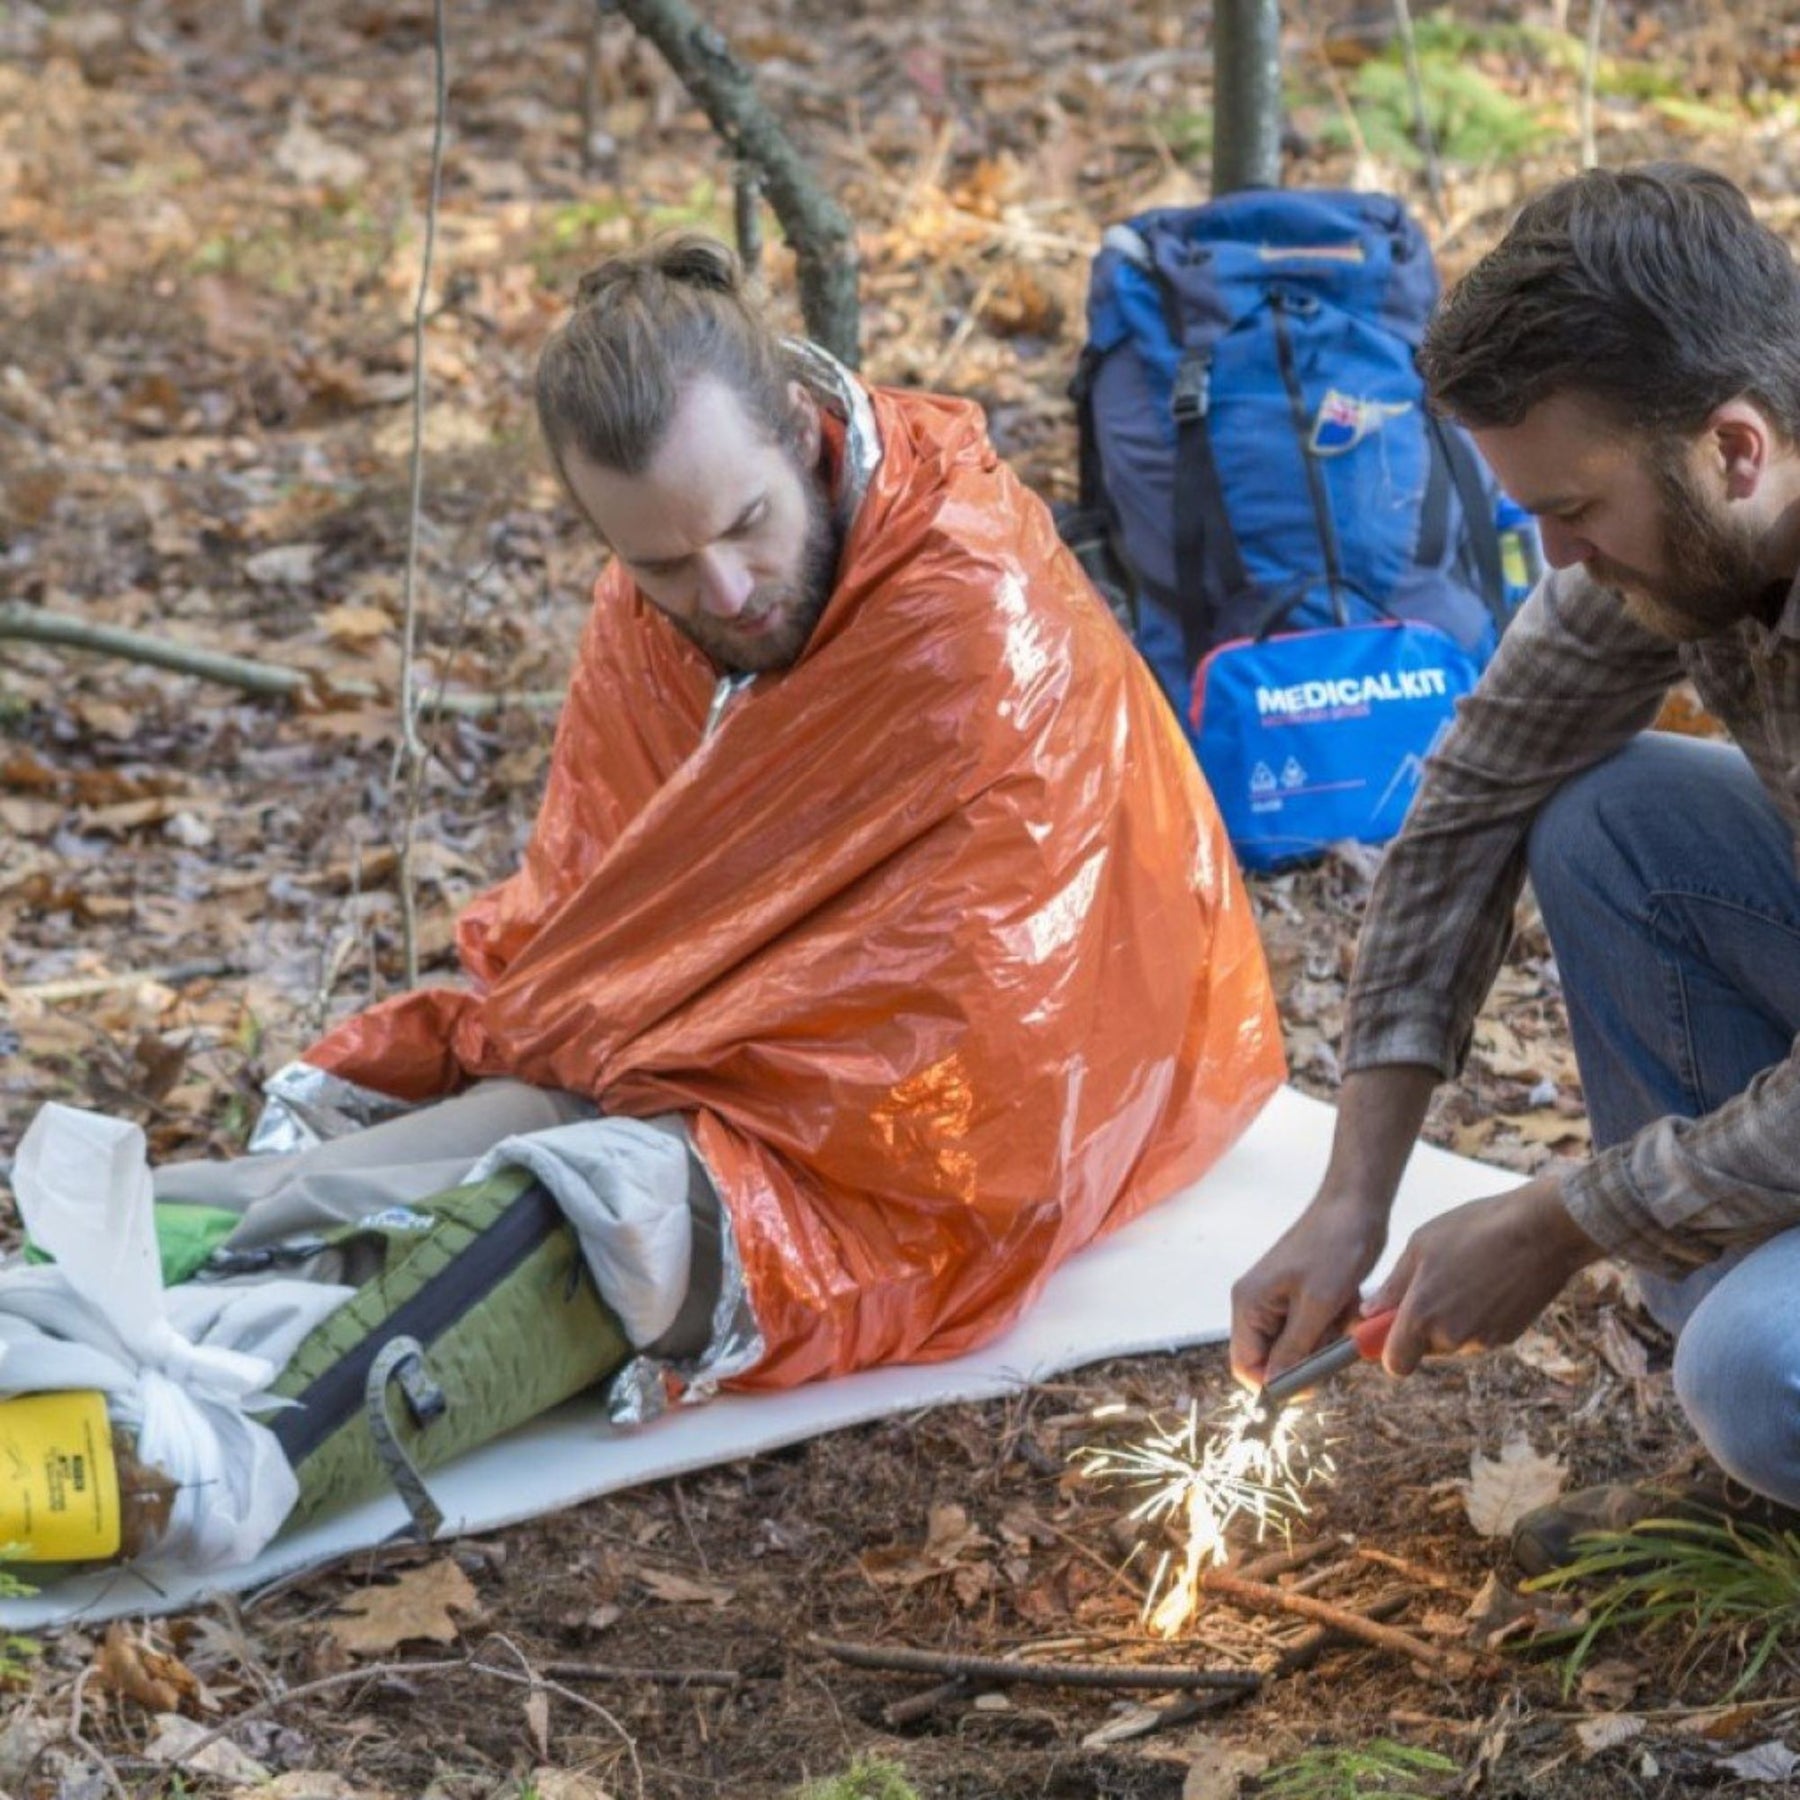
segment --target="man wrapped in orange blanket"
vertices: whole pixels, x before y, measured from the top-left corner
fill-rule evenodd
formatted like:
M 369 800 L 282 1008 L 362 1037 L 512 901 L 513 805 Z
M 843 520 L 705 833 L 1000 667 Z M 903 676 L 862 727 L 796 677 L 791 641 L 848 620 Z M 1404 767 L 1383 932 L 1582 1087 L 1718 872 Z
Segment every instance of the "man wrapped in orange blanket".
M 862 385 L 815 349 L 776 338 L 746 300 L 729 251 L 688 237 L 597 269 L 543 355 L 537 389 L 544 436 L 571 498 L 609 551 L 556 740 L 548 787 L 522 868 L 467 909 L 457 936 L 470 986 L 405 994 L 350 1019 L 305 1054 L 309 1070 L 415 1104 L 500 1076 L 590 1101 L 604 1118 L 674 1118 L 686 1137 L 761 1342 L 734 1369 L 739 1386 L 778 1387 L 884 1362 L 954 1357 L 1006 1328 L 1066 1256 L 1202 1174 L 1250 1121 L 1283 1074 L 1278 1034 L 1255 928 L 1219 820 L 1165 701 L 1058 538 L 1046 508 L 999 461 L 973 403 Z

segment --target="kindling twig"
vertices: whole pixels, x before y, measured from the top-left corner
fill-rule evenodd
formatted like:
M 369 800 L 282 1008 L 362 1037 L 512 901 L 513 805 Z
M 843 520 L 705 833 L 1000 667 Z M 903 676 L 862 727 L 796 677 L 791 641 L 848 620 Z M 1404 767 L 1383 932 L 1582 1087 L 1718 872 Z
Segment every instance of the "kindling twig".
M 1357 1546 L 1353 1553 L 1357 1559 L 1377 1564 L 1407 1576 L 1410 1580 L 1438 1590 L 1454 1594 L 1466 1601 L 1471 1595 L 1465 1584 L 1415 1562 L 1372 1546 Z
M 1147 1721 L 1142 1735 L 1175 1728 L 1219 1713 L 1249 1697 L 1247 1692 L 1224 1691 L 1198 1696 L 1186 1696 L 1159 1710 L 1153 1720 Z M 1326 1648 L 1343 1637 L 1335 1626 L 1319 1625 L 1281 1651 L 1266 1673 L 1269 1678 L 1288 1675 L 1309 1667 Z M 1402 1611 L 1409 1596 L 1401 1591 L 1377 1599 L 1364 1608 L 1363 1616 L 1377 1622 Z
M 1205 1688 L 1249 1691 L 1259 1687 L 1262 1677 L 1250 1670 L 1199 1669 L 1177 1665 L 1121 1665 L 1066 1663 L 1033 1663 L 1015 1659 L 974 1657 L 902 1647 L 863 1645 L 811 1636 L 809 1642 L 843 1662 L 857 1667 L 931 1674 L 957 1678 L 1085 1688 L 1146 1689 Z
M 1435 1647 L 1403 1631 L 1371 1621 L 1367 1616 L 1305 1595 L 1260 1582 L 1247 1580 L 1220 1569 L 1207 1569 L 1199 1575 L 1202 1590 L 1259 1612 L 1285 1612 L 1331 1626 L 1374 1646 L 1404 1656 L 1434 1673 L 1466 1676 L 1490 1673 L 1493 1665 L 1466 1652 Z

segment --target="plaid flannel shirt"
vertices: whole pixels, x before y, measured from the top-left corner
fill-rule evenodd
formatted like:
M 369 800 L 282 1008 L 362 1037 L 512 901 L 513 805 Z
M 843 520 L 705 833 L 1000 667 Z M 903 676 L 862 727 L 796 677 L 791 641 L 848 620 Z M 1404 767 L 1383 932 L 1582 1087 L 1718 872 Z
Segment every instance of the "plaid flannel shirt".
M 1461 1068 L 1477 1013 L 1504 956 L 1526 867 L 1524 839 L 1535 813 L 1560 784 L 1618 749 L 1651 724 L 1669 687 L 1684 674 L 1731 733 L 1792 827 L 1800 828 L 1800 579 L 1795 582 L 1773 627 L 1748 619 L 1716 638 L 1677 646 L 1631 623 L 1615 596 L 1575 568 L 1550 575 L 1523 606 L 1429 769 L 1406 823 L 1384 860 L 1358 950 L 1342 1059 L 1346 1070 L 1398 1063 L 1430 1065 L 1448 1078 Z M 1599 1153 L 1565 1178 L 1564 1201 L 1577 1224 L 1610 1253 L 1663 1274 L 1683 1274 L 1737 1244 L 1758 1242 L 1800 1222 L 1800 1051 L 1796 1050 L 1724 1106 L 1699 1119 L 1664 1118 Z

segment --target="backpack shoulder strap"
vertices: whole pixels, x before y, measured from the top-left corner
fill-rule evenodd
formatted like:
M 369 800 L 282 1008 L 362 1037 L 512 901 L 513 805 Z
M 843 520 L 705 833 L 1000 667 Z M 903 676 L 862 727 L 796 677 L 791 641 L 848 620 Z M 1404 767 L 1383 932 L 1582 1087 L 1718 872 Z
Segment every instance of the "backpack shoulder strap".
M 1429 414 L 1428 436 L 1434 462 L 1441 457 L 1459 497 L 1482 597 L 1498 628 L 1504 630 L 1508 617 L 1505 596 L 1505 579 L 1492 495 L 1485 484 L 1473 449 L 1460 430 Z
M 1211 360 L 1210 351 L 1187 349 L 1176 369 L 1171 398 L 1171 412 L 1176 432 L 1172 547 L 1178 611 L 1190 653 L 1196 660 L 1216 639 L 1222 602 L 1247 588 L 1248 578 L 1228 512 L 1209 427 Z

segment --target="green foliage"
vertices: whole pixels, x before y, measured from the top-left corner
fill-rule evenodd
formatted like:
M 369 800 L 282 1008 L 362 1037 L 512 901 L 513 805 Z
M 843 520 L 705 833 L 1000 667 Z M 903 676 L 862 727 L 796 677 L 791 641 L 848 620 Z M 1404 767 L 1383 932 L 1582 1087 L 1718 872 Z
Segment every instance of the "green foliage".
M 1537 1644 L 1573 1641 L 1564 1663 L 1563 1688 L 1567 1695 L 1595 1644 L 1609 1633 L 1628 1629 L 1634 1642 L 1647 1633 L 1680 1633 L 1685 1667 L 1712 1653 L 1741 1666 L 1728 1694 L 1735 1696 L 1753 1683 L 1777 1653 L 1791 1654 L 1800 1644 L 1800 1533 L 1731 1523 L 1670 1519 L 1644 1520 L 1623 1531 L 1586 1534 L 1576 1540 L 1579 1560 L 1524 1584 L 1525 1591 L 1559 1590 L 1596 1581 L 1604 1585 L 1587 1599 L 1586 1623 L 1536 1638 Z
M 1269 1769 L 1257 1782 L 1256 1793 L 1277 1800 L 1435 1800 L 1444 1791 L 1440 1781 L 1422 1789 L 1413 1783 L 1459 1773 L 1456 1762 L 1434 1752 L 1379 1738 L 1361 1747 L 1320 1747 Z
M 842 1774 L 821 1781 L 810 1783 L 795 1792 L 792 1800 L 920 1800 L 920 1796 L 898 1765 L 878 1757 L 860 1757 Z
M 23 1684 L 29 1677 L 31 1664 L 42 1652 L 42 1644 L 36 1639 L 16 1634 L 0 1633 L 0 1688 Z M 13 1574 L 7 1564 L 7 1557 L 17 1555 L 19 1547 L 15 1544 L 0 1545 L 0 1599 L 25 1598 L 37 1591 Z
M 575 276 L 610 255 L 663 232 L 698 229 L 729 243 L 735 235 L 733 194 L 708 176 L 694 181 L 679 202 L 640 208 L 629 201 L 613 197 L 576 201 L 553 209 L 546 217 L 530 262 L 541 284 L 554 289 L 573 288 Z M 765 210 L 765 223 L 773 217 Z
M 1213 113 L 1209 107 L 1179 109 L 1159 114 L 1150 120 L 1150 129 L 1179 164 L 1188 165 L 1205 162 L 1210 156 L 1213 130 Z M 1294 97 L 1290 94 L 1288 102 L 1291 108 Z
M 1694 99 L 1683 95 L 1669 94 L 1656 99 L 1654 103 L 1656 111 L 1671 123 L 1693 132 L 1722 134 L 1740 130 L 1743 124 L 1743 114 L 1736 109 Z
M 1550 134 L 1550 128 L 1529 104 L 1506 92 L 1470 61 L 1420 47 L 1420 80 L 1434 144 L 1441 159 L 1455 163 L 1482 164 L 1513 159 L 1538 148 Z M 1349 90 L 1359 126 L 1371 152 L 1388 160 L 1416 167 L 1423 159 L 1415 134 L 1413 92 L 1397 51 L 1366 63 L 1357 71 Z M 1338 121 L 1336 131 L 1347 138 L 1349 128 Z

